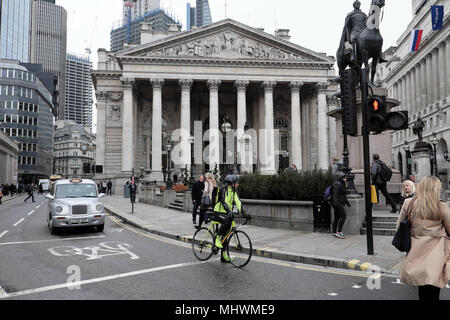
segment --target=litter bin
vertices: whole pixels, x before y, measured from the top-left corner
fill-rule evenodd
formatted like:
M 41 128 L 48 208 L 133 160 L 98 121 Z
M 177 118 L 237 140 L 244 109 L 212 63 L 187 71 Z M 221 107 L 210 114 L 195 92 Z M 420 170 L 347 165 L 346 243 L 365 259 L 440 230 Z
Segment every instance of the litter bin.
M 318 195 L 312 197 L 313 204 L 314 226 L 314 232 L 320 232 L 329 233 L 331 224 L 331 208 L 329 202 L 324 200 L 322 195 Z
M 124 197 L 126 198 L 130 198 L 130 192 L 129 185 L 125 185 L 124 188 Z

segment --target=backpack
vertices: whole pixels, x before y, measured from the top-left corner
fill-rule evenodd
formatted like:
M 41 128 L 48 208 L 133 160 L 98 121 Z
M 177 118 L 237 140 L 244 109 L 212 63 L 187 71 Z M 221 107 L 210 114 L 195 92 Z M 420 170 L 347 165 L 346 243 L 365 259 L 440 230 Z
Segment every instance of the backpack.
M 379 162 L 380 167 L 379 174 L 380 178 L 385 181 L 390 181 L 393 173 L 391 169 L 383 162 Z
M 334 182 L 332 185 L 328 186 L 324 193 L 324 200 L 330 202 L 332 200 L 333 192 L 333 186 Z M 339 185 L 341 184 L 338 181 Z

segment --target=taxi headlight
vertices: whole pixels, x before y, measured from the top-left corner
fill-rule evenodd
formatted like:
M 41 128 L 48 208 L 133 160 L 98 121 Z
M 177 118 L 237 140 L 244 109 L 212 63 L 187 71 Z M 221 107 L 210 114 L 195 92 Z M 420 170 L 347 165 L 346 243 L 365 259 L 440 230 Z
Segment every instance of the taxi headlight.
M 99 204 L 99 205 L 96 206 L 96 210 L 99 211 L 103 211 L 103 206 Z
M 56 205 L 55 210 L 57 213 L 60 213 L 64 210 L 63 209 L 61 206 L 57 206 Z

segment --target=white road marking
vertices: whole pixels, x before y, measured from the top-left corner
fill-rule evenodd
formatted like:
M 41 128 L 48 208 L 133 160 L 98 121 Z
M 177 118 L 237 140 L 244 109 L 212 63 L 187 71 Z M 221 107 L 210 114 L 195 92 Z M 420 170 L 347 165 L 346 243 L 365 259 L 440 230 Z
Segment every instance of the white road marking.
M 392 284 L 404 285 L 402 284 L 404 283 L 401 283 L 400 279 L 396 279 L 396 282 L 392 282 Z
M 0 243 L 0 246 L 9 245 L 20 244 L 24 244 L 43 243 L 50 242 L 63 241 L 80 240 L 91 239 L 100 238 L 104 238 L 107 236 L 103 235 L 101 236 L 84 237 L 72 238 L 60 239 L 44 240 L 30 241 L 16 242 L 4 243 Z
M 34 210 L 33 210 L 27 214 L 29 216 L 34 213 Z
M 60 284 L 56 285 L 21 291 L 16 292 L 6 293 L 6 295 L 0 296 L 0 299 L 2 299 L 32 294 L 61 289 L 77 286 L 80 286 L 88 284 L 101 282 L 145 274 L 172 269 L 186 267 L 208 263 L 219 259 L 212 259 L 207 261 L 197 261 L 159 267 L 141 270 L 130 272 L 107 276 L 103 277 L 80 281 Z
M 354 285 L 354 286 L 351 287 L 355 289 L 359 289 L 362 287 L 358 285 Z
M 6 297 L 7 294 L 5 290 L 4 292 L 4 290 L 0 285 L 0 298 L 2 298 Z
M 446 288 L 449 289 L 450 289 L 450 287 L 447 283 Z
M 329 293 L 328 296 L 338 296 L 338 294 L 336 293 Z
M 25 220 L 25 218 L 23 218 L 17 222 L 13 225 L 14 227 L 21 223 L 21 222 Z
M 8 230 L 6 231 L 5 231 L 0 234 L 0 238 L 2 238 L 7 232 L 8 234 Z

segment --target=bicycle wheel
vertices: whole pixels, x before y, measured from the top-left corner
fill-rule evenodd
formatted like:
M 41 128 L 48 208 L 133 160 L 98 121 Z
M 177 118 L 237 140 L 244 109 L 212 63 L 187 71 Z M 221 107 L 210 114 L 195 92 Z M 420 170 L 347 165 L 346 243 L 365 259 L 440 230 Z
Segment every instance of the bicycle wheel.
M 251 258 L 252 254 L 252 245 L 251 241 L 249 237 L 245 232 L 239 230 L 234 232 L 233 232 L 228 241 L 227 249 L 227 253 L 231 263 L 236 267 L 241 268 L 245 267 L 249 262 Z
M 192 240 L 192 248 L 193 252 L 197 259 L 201 261 L 206 261 L 211 257 L 213 253 L 214 243 L 214 239 L 212 233 L 208 229 L 204 228 L 199 228 L 195 233 Z

